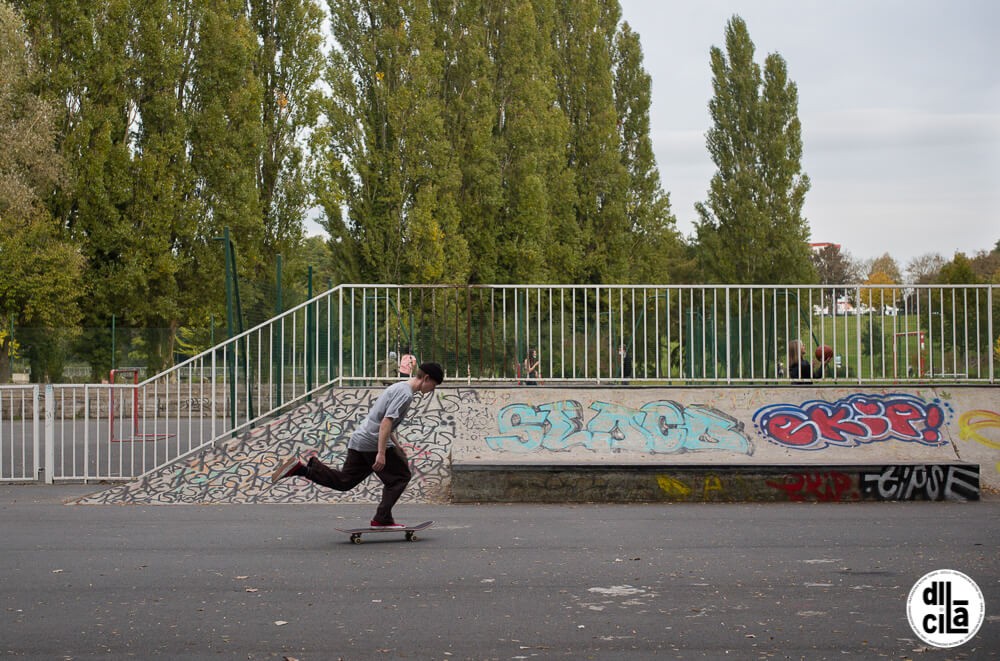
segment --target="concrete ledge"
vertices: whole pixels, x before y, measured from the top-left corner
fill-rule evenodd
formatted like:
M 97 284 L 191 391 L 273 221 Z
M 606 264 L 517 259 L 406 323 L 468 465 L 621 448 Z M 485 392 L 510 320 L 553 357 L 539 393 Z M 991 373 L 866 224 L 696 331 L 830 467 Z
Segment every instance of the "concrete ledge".
M 770 465 L 724 466 L 716 465 L 620 464 L 604 466 L 589 464 L 534 465 L 486 463 L 457 463 L 452 466 L 452 501 L 457 502 L 771 502 L 779 501 L 828 502 L 940 500 L 970 501 L 979 500 L 980 492 L 979 464 L 960 462 L 941 463 L 896 463 L 888 465 Z

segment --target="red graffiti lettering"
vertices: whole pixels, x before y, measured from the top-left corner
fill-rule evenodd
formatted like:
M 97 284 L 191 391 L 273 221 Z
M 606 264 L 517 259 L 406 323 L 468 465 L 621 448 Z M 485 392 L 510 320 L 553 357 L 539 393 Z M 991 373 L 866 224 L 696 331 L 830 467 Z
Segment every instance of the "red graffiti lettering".
M 814 425 L 794 415 L 788 414 L 778 414 L 768 419 L 767 428 L 768 435 L 785 445 L 805 447 L 812 445 L 816 442 L 818 435 Z
M 938 401 L 927 402 L 913 395 L 905 394 L 871 395 L 856 394 L 834 402 L 810 401 L 801 405 L 779 404 L 761 408 L 754 416 L 754 421 L 760 433 L 769 440 L 785 447 L 803 450 L 818 450 L 829 446 L 852 447 L 868 443 L 891 440 L 938 446 L 947 443 L 940 432 L 945 420 L 945 405 Z
M 858 500 L 860 496 L 855 484 L 850 475 L 836 471 L 822 471 L 820 472 L 796 473 L 786 475 L 784 482 L 768 481 L 768 485 L 786 493 L 789 500 L 796 502 L 810 501 L 827 502 L 838 502 Z
M 816 423 L 819 433 L 823 438 L 842 442 L 853 436 L 860 436 L 866 433 L 866 428 L 859 420 L 853 419 L 853 411 L 847 406 L 838 406 L 831 410 L 827 410 L 823 407 L 816 406 L 809 411 L 811 420 Z

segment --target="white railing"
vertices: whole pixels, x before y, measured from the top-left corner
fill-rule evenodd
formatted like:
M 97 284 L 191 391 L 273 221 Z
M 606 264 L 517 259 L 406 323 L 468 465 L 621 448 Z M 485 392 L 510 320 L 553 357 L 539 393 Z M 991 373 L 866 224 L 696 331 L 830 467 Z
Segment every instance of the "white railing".
M 665 385 L 752 383 L 789 383 L 794 380 L 787 368 L 789 343 L 796 338 L 806 344 L 809 361 L 819 367 L 821 354 L 831 356 L 816 383 L 835 384 L 960 382 L 995 383 L 998 286 L 882 286 L 819 287 L 801 286 L 512 286 L 343 287 L 341 295 L 352 315 L 351 349 L 340 372 L 353 378 L 377 378 L 392 372 L 393 358 L 404 344 L 412 344 L 419 359 L 441 361 L 449 378 L 467 381 L 517 382 L 527 380 L 522 367 L 528 349 L 537 350 L 542 383 L 577 382 Z
M 543 384 L 662 385 L 793 384 L 787 365 L 788 342 L 802 340 L 813 363 L 827 353 L 831 359 L 811 382 L 818 385 L 996 383 L 997 336 L 1000 331 L 1000 286 L 837 287 L 777 286 L 438 286 L 342 285 L 140 383 L 48 385 L 42 402 L 36 386 L 0 388 L 0 480 L 124 480 L 164 466 L 217 441 L 230 438 L 330 387 L 387 383 L 398 378 L 397 358 L 409 349 L 419 360 L 441 362 L 449 382 L 515 384 L 531 381 Z M 540 373 L 529 379 L 523 368 L 528 349 L 536 349 Z M 40 455 L 39 411 L 44 411 L 44 457 Z
M 37 481 L 42 464 L 40 434 L 39 386 L 3 386 L 0 390 L 0 481 L 5 482 Z

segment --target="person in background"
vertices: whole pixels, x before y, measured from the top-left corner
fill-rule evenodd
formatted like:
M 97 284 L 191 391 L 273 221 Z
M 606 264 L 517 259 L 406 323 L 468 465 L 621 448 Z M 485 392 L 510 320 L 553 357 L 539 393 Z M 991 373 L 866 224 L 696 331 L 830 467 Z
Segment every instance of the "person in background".
M 628 353 L 627 348 L 623 343 L 619 349 L 619 356 L 620 368 L 622 379 L 622 385 L 628 385 L 630 380 L 633 376 L 633 365 L 631 357 Z
M 523 376 L 525 380 L 525 385 L 537 385 L 537 379 L 539 375 L 539 370 L 540 362 L 537 355 L 537 350 L 532 348 L 529 351 L 523 362 Z
M 415 356 L 411 354 L 411 350 L 409 346 L 405 346 L 402 350 L 402 354 L 399 359 L 399 376 L 408 379 L 410 378 L 417 363 Z
M 791 341 L 788 346 L 788 378 L 795 382 L 808 382 L 812 380 L 812 373 L 810 363 L 806 357 L 806 349 L 804 343 L 797 339 Z

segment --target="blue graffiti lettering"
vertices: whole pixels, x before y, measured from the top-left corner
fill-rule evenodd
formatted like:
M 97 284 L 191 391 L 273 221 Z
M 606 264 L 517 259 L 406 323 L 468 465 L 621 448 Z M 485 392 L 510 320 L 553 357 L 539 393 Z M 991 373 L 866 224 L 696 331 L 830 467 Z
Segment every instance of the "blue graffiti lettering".
M 566 451 L 578 446 L 595 451 L 621 452 L 627 449 L 641 450 L 649 453 L 668 454 L 693 451 L 720 450 L 752 454 L 752 445 L 743 430 L 743 423 L 719 410 L 703 405 L 683 406 L 677 402 L 662 400 L 650 402 L 637 409 L 619 404 L 595 401 L 588 408 L 595 413 L 585 422 L 583 405 L 573 399 L 532 406 L 521 403 L 507 405 L 498 414 L 498 435 L 486 437 L 487 446 L 496 451 L 526 452 L 545 451 Z

